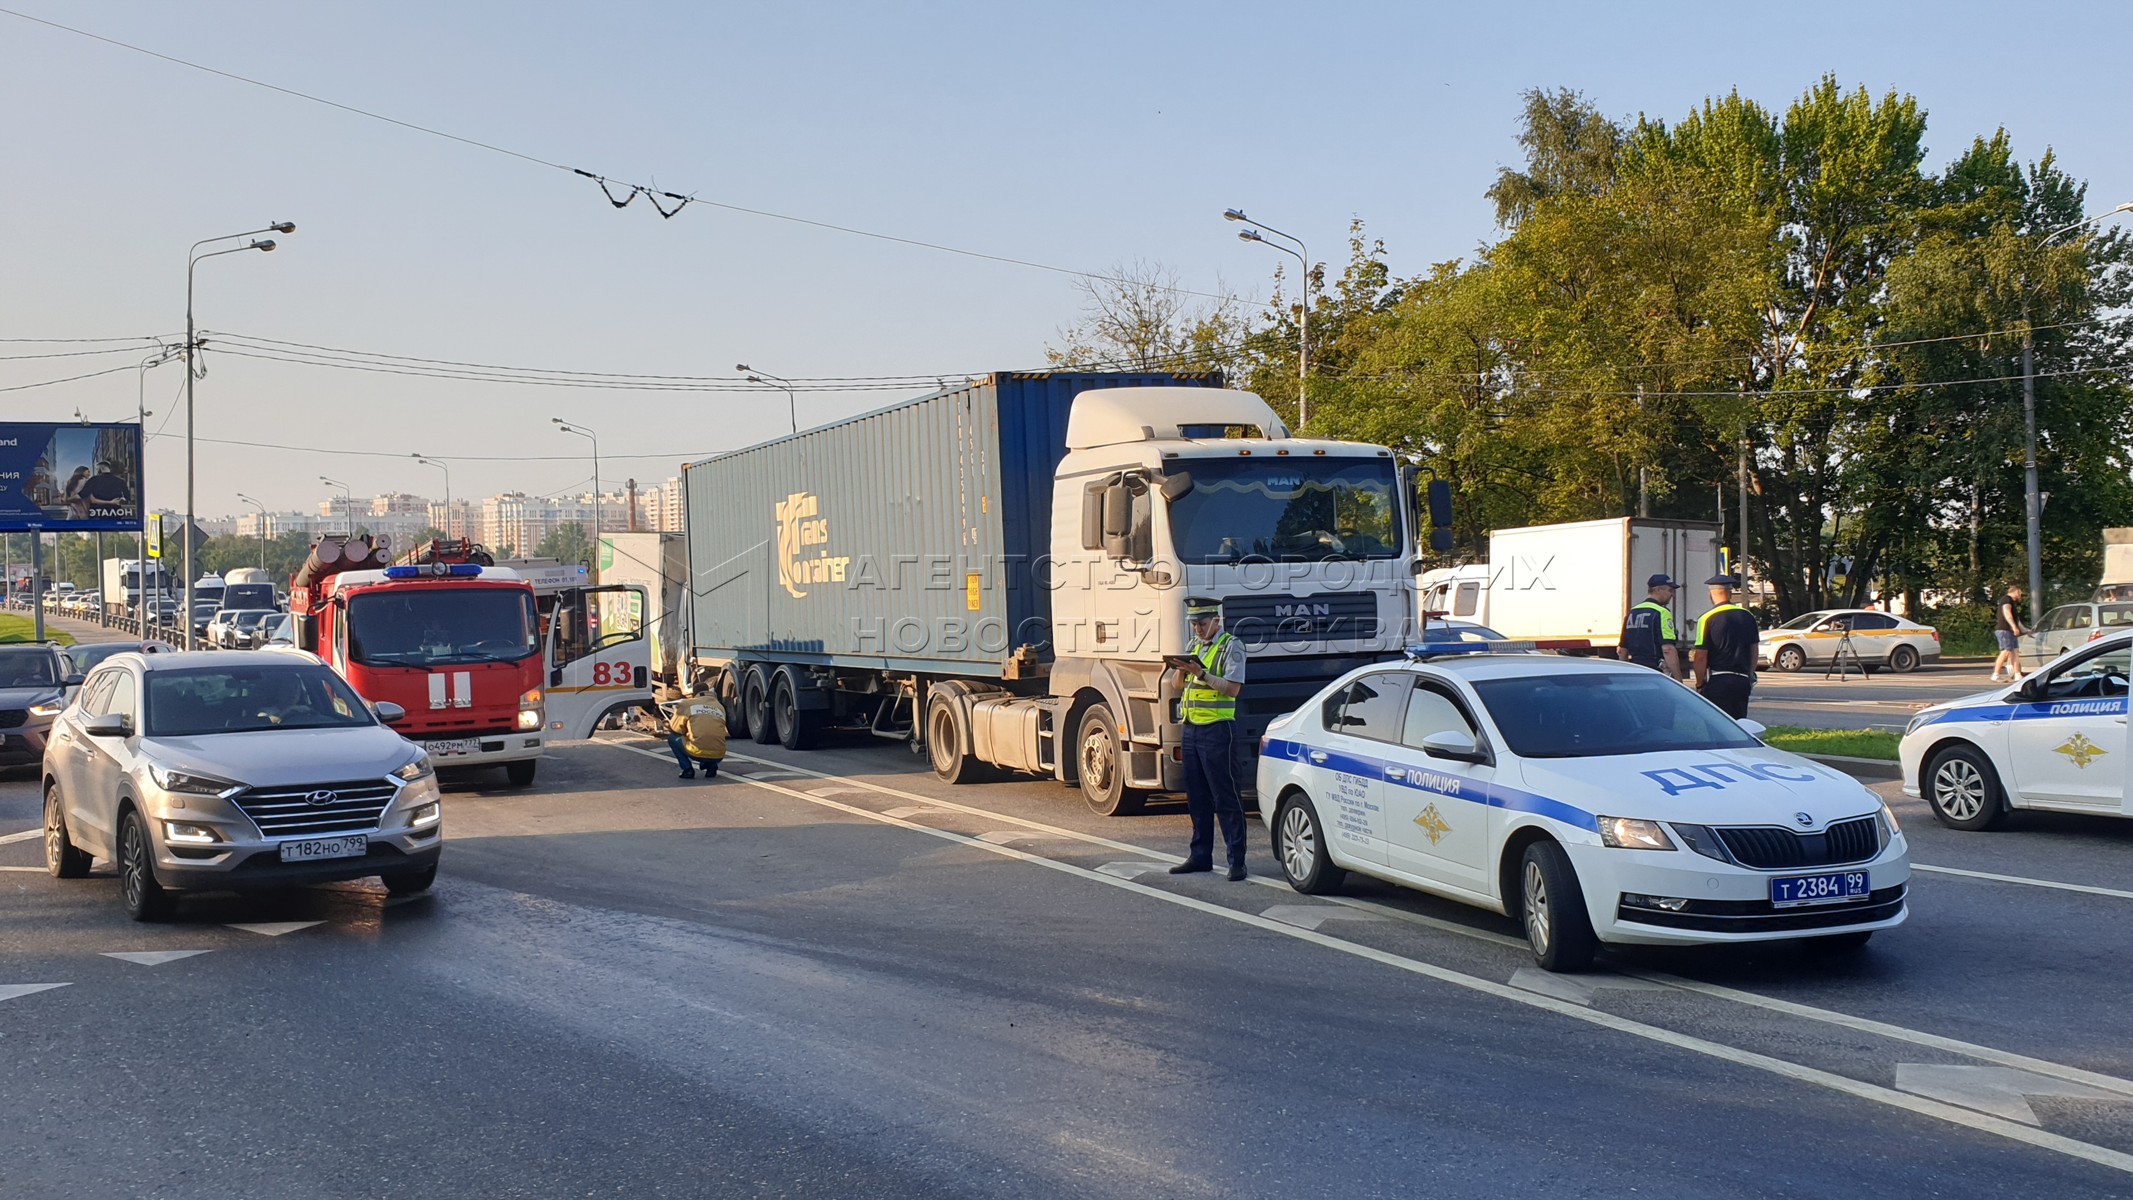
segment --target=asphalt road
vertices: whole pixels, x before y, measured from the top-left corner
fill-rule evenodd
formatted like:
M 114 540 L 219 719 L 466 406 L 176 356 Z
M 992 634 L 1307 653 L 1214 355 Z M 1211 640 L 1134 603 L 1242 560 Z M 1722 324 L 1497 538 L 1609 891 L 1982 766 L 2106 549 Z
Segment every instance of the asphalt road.
M 1748 714 L 1767 725 L 1795 725 L 1813 728 L 1875 728 L 1901 733 L 1912 715 L 1921 708 L 1992 688 L 1989 664 L 1931 665 L 1904 675 L 1879 670 L 1868 676 L 1827 677 L 1819 668 L 1791 674 L 1767 671 L 1758 675 Z
M 2133 822 L 2028 817 L 1997 834 L 1954 834 L 1898 798 L 1918 863 L 1912 921 L 1846 958 L 1778 946 L 1732 952 L 1616 955 L 1589 977 L 1539 975 L 1505 919 L 1373 884 L 1327 901 L 1276 884 L 1263 830 L 1252 823 L 1252 882 L 1163 874 L 1187 833 L 1175 805 L 1132 819 L 1099 819 L 1050 782 L 942 786 L 900 747 L 870 742 L 800 754 L 743 745 L 720 781 L 683 783 L 655 747 L 623 736 L 559 748 L 532 791 L 453 789 L 443 874 L 431 896 L 393 903 L 368 882 L 249 898 L 193 897 L 166 926 L 127 923 L 107 867 L 83 882 L 47 878 L 34 837 L 0 844 L 0 1196 L 673 1196 L 2133 1196 L 2133 1045 L 2124 997 L 2133 978 L 2133 900 L 2123 873 Z M 37 826 L 34 782 L 20 771 L 0 776 L 0 838 Z

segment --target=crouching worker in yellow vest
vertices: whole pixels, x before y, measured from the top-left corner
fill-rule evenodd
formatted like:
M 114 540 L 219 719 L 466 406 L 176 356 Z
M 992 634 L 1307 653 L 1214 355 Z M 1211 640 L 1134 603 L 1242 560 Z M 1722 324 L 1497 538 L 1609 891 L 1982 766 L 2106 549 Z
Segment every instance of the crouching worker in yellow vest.
M 1183 763 L 1192 835 L 1187 859 L 1169 869 L 1173 875 L 1213 870 L 1213 832 L 1218 822 L 1225 845 L 1229 881 L 1244 880 L 1246 843 L 1241 799 L 1235 777 L 1234 738 L 1236 703 L 1245 678 L 1246 652 L 1236 638 L 1222 629 L 1220 601 L 1188 597 L 1185 604 L 1193 639 L 1185 656 L 1170 660 L 1184 677 L 1180 697 Z
M 711 779 L 717 776 L 721 760 L 726 756 L 727 725 L 723 706 L 713 695 L 696 695 L 682 698 L 668 706 L 668 745 L 680 767 L 680 779 L 694 779 L 697 766 Z

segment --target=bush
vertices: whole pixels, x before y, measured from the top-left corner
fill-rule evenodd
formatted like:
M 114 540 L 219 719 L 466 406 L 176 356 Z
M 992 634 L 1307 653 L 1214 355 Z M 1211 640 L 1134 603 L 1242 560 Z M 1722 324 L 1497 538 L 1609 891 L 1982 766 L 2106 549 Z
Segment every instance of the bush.
M 1919 619 L 1939 630 L 1944 653 L 1951 655 L 1995 654 L 1997 647 L 1993 634 L 1997 619 L 1991 606 L 1979 604 L 1958 604 L 1935 609 Z

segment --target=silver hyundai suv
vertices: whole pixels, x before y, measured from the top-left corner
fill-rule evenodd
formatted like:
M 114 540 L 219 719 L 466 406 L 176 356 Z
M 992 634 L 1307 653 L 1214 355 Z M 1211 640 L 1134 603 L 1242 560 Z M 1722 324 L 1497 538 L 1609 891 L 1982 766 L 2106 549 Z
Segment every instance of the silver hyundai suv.
M 434 880 L 443 839 L 440 792 L 427 754 L 387 726 L 404 715 L 396 704 L 367 705 L 338 675 L 314 659 L 233 652 L 113 655 L 94 671 L 55 722 L 43 757 L 44 841 L 48 871 L 58 878 L 81 878 L 97 856 L 117 864 L 125 908 L 138 921 L 168 917 L 183 890 L 221 891 L 380 876 L 394 896 L 424 891 Z

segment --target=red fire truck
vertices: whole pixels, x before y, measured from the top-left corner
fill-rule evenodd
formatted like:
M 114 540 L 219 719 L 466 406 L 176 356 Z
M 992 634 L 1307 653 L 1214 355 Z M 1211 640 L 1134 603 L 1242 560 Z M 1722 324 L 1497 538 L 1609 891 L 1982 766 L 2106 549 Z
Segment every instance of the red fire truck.
M 439 769 L 503 766 L 513 786 L 531 785 L 546 739 L 589 738 L 601 715 L 649 700 L 648 649 L 641 631 L 603 630 L 602 614 L 628 610 L 627 598 L 599 595 L 609 589 L 583 588 L 540 612 L 532 584 L 465 539 L 441 539 L 421 545 L 393 565 L 385 565 L 386 545 L 361 538 L 344 541 L 323 538 L 291 581 L 290 602 L 298 646 L 330 663 L 367 701 L 392 701 L 407 712 L 395 729 L 428 750 Z

